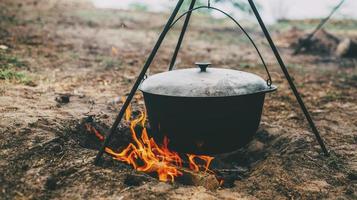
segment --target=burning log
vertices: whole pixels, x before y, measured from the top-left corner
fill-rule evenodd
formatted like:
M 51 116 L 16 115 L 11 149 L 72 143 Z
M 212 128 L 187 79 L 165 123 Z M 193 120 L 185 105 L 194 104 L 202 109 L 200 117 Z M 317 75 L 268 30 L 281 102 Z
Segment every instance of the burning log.
M 215 175 L 211 173 L 203 172 L 197 172 L 184 168 L 180 168 L 181 173 L 182 171 L 182 176 L 178 177 L 177 180 L 180 183 L 185 185 L 200 186 L 204 187 L 209 190 L 214 190 L 219 188 L 221 184 L 217 179 Z
M 91 133 L 94 133 L 97 138 L 101 141 L 104 141 L 104 136 L 100 133 L 100 130 L 102 130 L 102 128 L 99 128 L 101 127 L 93 123 L 86 123 L 85 126 L 86 130 Z M 103 133 L 102 131 L 101 132 Z
M 209 168 L 211 162 L 214 158 L 209 156 L 201 155 L 195 155 L 187 154 L 187 165 L 192 171 L 183 168 L 183 160 L 177 152 L 171 151 L 168 147 L 169 141 L 167 137 L 165 137 L 161 145 L 157 144 L 154 138 L 149 137 L 147 130 L 145 126 L 146 122 L 146 112 L 141 112 L 137 118 L 132 118 L 132 113 L 130 107 L 125 114 L 125 118 L 130 125 L 131 141 L 125 148 L 118 151 L 114 148 L 106 147 L 105 152 L 113 157 L 113 159 L 129 164 L 136 170 L 138 171 L 157 175 L 160 181 L 169 182 L 174 182 L 179 177 L 183 177 L 184 183 L 192 185 L 200 185 L 210 189 L 218 188 L 219 183 L 213 174 L 214 174 Z M 103 141 L 104 137 L 100 131 L 101 127 L 96 125 L 92 120 L 88 120 L 84 125 L 85 130 L 89 133 L 94 135 L 99 141 Z

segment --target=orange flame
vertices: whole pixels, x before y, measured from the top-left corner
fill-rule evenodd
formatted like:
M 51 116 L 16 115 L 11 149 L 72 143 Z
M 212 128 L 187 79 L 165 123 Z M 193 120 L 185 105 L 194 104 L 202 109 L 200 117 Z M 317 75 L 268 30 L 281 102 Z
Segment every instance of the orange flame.
M 189 159 L 189 165 L 190 169 L 197 172 L 201 170 L 203 168 L 205 172 L 212 172 L 208 169 L 211 163 L 211 161 L 215 158 L 213 157 L 201 155 L 202 156 L 198 155 L 187 154 L 187 155 Z M 198 158 L 206 164 L 202 165 L 197 164 L 195 160 L 197 158 Z
M 90 124 L 85 124 L 85 126 L 88 132 L 93 132 L 95 135 L 100 141 L 104 141 L 104 139 L 103 135 L 100 134 L 94 127 L 89 125 Z
M 160 147 L 156 144 L 153 138 L 149 138 L 147 132 L 146 128 L 144 126 L 141 134 L 141 138 L 138 138 L 136 133 L 135 128 L 139 123 L 144 123 L 146 119 L 146 115 L 141 111 L 140 117 L 131 121 L 130 128 L 134 142 L 129 144 L 129 146 L 120 153 L 116 153 L 112 150 L 106 147 L 106 152 L 113 156 L 117 160 L 125 162 L 133 166 L 136 170 L 150 173 L 153 172 L 157 172 L 160 181 L 174 181 L 174 178 L 183 174 L 174 166 L 182 166 L 182 160 L 176 152 L 171 152 L 167 147 L 167 143 L 166 141 L 162 147 Z M 138 160 L 140 160 L 144 163 L 141 165 L 138 164 Z M 167 139 L 163 140 L 167 141 Z
M 175 178 L 184 175 L 178 168 L 182 167 L 183 161 L 177 152 L 170 151 L 168 147 L 169 141 L 167 137 L 165 137 L 162 145 L 160 146 L 153 140 L 155 139 L 149 137 L 145 125 L 146 119 L 146 113 L 141 112 L 138 118 L 131 120 L 131 108 L 129 107 L 125 114 L 125 119 L 130 122 L 130 129 L 132 136 L 133 142 L 128 145 L 125 149 L 118 153 L 107 147 L 105 151 L 112 156 L 116 160 L 124 162 L 133 166 L 133 168 L 139 171 L 150 173 L 157 173 L 159 180 L 165 182 L 169 181 L 173 182 Z M 204 170 L 206 172 L 212 172 L 209 168 L 211 161 L 215 158 L 208 156 L 201 156 L 188 154 L 188 157 L 190 169 L 196 171 Z M 90 130 L 102 141 L 103 136 L 94 128 L 85 127 Z M 139 138 L 135 128 L 139 125 L 141 125 L 141 137 Z M 202 165 L 196 163 L 197 158 L 204 164 Z

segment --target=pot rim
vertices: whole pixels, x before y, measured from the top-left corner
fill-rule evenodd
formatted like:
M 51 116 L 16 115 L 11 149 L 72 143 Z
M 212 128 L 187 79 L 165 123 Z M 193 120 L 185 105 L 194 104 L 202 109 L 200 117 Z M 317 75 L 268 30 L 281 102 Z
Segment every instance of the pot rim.
M 216 98 L 220 98 L 237 97 L 248 96 L 252 95 L 261 94 L 271 93 L 276 91 L 278 87 L 275 85 L 271 85 L 270 87 L 264 90 L 259 91 L 257 92 L 240 95 L 236 95 L 220 96 L 182 96 L 166 95 L 149 92 L 143 91 L 140 87 L 139 90 L 143 93 L 160 96 L 166 97 L 181 98 L 192 98 L 201 99 L 212 98 L 210 99 Z

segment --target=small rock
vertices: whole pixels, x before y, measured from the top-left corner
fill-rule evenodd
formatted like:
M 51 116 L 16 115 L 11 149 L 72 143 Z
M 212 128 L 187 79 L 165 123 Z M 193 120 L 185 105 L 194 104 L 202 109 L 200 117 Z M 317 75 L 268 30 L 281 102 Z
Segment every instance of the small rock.
M 293 113 L 287 116 L 289 117 L 286 118 L 291 119 L 295 119 L 295 120 L 299 119 L 299 116 L 297 114 Z
M 3 50 L 7 50 L 8 48 L 8 46 L 4 45 L 0 45 L 0 49 Z
M 56 178 L 52 176 L 48 177 L 45 184 L 45 188 L 49 190 L 55 190 L 57 186 L 57 180 L 58 182 L 57 178 Z
M 260 152 L 264 151 L 264 145 L 265 147 L 264 143 L 261 142 L 256 140 L 253 140 L 249 145 L 247 149 L 248 152 Z
M 58 103 L 65 104 L 66 104 L 70 102 L 70 95 L 66 94 L 62 94 L 64 95 L 61 95 L 55 98 L 57 99 L 55 99 Z

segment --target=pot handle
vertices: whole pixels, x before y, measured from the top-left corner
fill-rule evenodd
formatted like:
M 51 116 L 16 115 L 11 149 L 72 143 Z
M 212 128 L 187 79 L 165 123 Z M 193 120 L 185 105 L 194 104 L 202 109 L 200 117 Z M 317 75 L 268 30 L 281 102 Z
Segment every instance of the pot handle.
M 205 62 L 196 62 L 195 65 L 199 67 L 201 72 L 206 72 L 207 68 L 211 65 L 211 63 Z
M 264 67 L 267 74 L 268 78 L 266 81 L 267 85 L 270 87 L 271 87 L 273 83 L 272 80 L 269 70 L 263 57 L 257 46 L 253 40 L 247 32 L 239 23 L 239 22 L 230 15 L 224 11 L 218 8 L 214 7 L 211 6 L 209 2 L 208 6 L 199 6 L 195 8 L 189 10 L 180 15 L 174 22 L 170 25 L 169 30 L 182 18 L 189 13 L 191 13 L 200 9 L 211 9 L 219 12 L 223 14 L 234 22 L 246 36 L 249 40 L 255 49 Z

